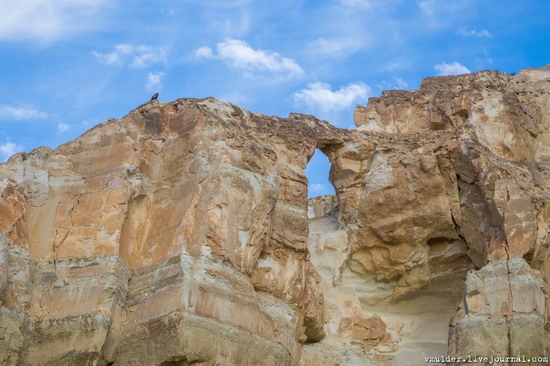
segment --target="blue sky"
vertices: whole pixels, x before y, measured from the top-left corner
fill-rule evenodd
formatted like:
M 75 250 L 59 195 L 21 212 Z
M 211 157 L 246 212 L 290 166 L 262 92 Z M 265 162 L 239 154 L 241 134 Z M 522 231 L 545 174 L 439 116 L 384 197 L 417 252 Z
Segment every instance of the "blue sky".
M 28 151 L 43 145 L 54 147 L 76 137 L 96 124 L 113 117 L 119 118 L 146 101 L 157 91 L 164 102 L 183 97 L 214 97 L 235 103 L 249 110 L 271 115 L 287 116 L 291 111 L 313 114 L 340 127 L 351 128 L 354 106 L 387 89 L 416 89 L 420 81 L 427 76 L 453 74 L 492 69 L 513 73 L 527 67 L 539 67 L 550 63 L 550 1 L 542 0 L 328 0 L 324 1 L 298 0 L 263 1 L 257 0 L 166 0 L 162 1 L 124 0 L 0 0 L 0 162 L 18 151 Z M 316 153 L 308 168 L 311 195 L 330 193 L 332 187 L 327 183 L 328 165 L 325 158 Z

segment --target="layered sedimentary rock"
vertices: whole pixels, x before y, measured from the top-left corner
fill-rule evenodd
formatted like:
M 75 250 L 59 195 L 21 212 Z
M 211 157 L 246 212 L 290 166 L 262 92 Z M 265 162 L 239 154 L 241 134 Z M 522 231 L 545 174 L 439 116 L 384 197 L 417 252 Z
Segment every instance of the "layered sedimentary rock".
M 4 338 L 4 364 L 100 364 L 113 361 L 121 365 L 206 362 L 224 364 L 297 364 L 301 342 L 323 337 L 322 297 L 317 288 L 314 272 L 307 260 L 307 188 L 304 168 L 316 145 L 315 130 L 334 130 L 307 117 L 281 119 L 248 113 L 237 107 L 207 98 L 203 100 L 182 100 L 163 105 L 155 102 L 142 106 L 124 118 L 99 125 L 76 140 L 54 150 L 43 148 L 16 156 L 0 167 L 2 179 L 2 312 L 2 326 L 16 335 Z
M 550 205 L 550 68 L 526 70 L 514 76 L 492 72 L 425 79 L 419 91 L 390 91 L 355 110 L 356 129 L 343 131 L 311 116 L 293 114 L 286 118 L 264 116 L 211 98 L 146 103 L 121 119 L 107 121 L 55 150 L 42 147 L 28 154 L 18 154 L 0 166 L 0 363 L 10 365 L 422 365 L 425 357 L 447 354 L 481 356 L 549 356 Z M 326 154 L 332 164 L 330 178 L 337 194 L 308 201 L 305 168 L 316 147 Z

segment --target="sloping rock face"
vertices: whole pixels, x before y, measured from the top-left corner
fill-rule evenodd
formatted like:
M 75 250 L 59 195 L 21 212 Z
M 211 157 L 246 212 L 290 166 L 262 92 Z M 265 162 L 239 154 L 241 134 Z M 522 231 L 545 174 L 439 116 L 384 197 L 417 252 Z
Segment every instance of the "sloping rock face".
M 356 130 L 342 130 L 308 115 L 293 114 L 286 118 L 263 116 L 211 98 L 146 103 L 120 120 L 110 120 L 57 149 L 39 148 L 28 154 L 18 154 L 0 166 L 0 365 L 424 365 L 425 357 L 449 355 L 547 357 L 550 353 L 548 282 L 550 278 L 550 68 L 526 70 L 514 76 L 492 72 L 426 79 L 418 91 L 390 91 L 355 110 Z M 307 201 L 306 165 L 317 147 L 329 157 L 332 165 L 330 177 L 337 194 Z

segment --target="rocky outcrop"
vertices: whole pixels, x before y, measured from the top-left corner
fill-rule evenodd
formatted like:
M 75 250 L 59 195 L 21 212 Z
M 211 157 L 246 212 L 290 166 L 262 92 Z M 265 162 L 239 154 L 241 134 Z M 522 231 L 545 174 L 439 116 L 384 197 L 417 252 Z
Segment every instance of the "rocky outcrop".
M 426 357 L 444 354 L 482 356 L 548 356 L 550 254 L 550 164 L 550 68 L 526 70 L 514 76 L 492 72 L 426 79 L 418 91 L 390 91 L 355 110 L 356 130 L 341 130 L 311 116 L 292 114 L 287 118 L 269 117 L 212 99 L 184 99 L 164 104 L 153 100 L 119 120 L 110 120 L 57 149 L 39 148 L 28 154 L 18 154 L 0 166 L 0 363 L 11 365 L 340 365 L 419 365 Z M 332 163 L 330 177 L 337 194 L 308 201 L 305 166 L 318 147 Z
M 369 101 L 369 105 L 356 109 L 355 120 L 359 130 L 384 136 L 384 142 L 370 142 L 326 151 L 333 164 L 331 175 L 339 198 L 341 220 L 350 240 L 349 266 L 351 271 L 375 280 L 376 290 L 362 298 L 365 310 L 388 301 L 385 319 L 392 319 L 392 308 L 402 302 L 421 297 L 423 292 L 441 282 L 464 289 L 462 301 L 450 324 L 449 351 L 451 355 L 515 356 L 529 354 L 533 357 L 548 355 L 548 268 L 546 262 L 549 242 L 547 213 L 548 209 L 549 113 L 550 67 L 540 69 L 529 69 L 513 76 L 489 71 L 454 77 L 427 78 L 417 92 L 391 91 Z M 448 314 L 456 296 L 449 288 L 434 289 L 433 306 L 444 305 Z M 426 347 L 419 347 L 421 354 L 435 354 Z M 441 354 L 445 354 L 445 345 L 440 334 Z M 546 306 L 546 316 L 541 310 Z
M 163 105 L 152 101 L 123 118 L 99 125 L 76 140 L 53 150 L 44 148 L 16 156 L 0 167 L 2 182 L 2 278 L 3 325 L 19 335 L 1 345 L 10 350 L 3 361 L 8 364 L 83 364 L 158 365 L 170 362 L 200 362 L 230 364 L 297 364 L 301 343 L 323 337 L 323 306 L 314 271 L 307 260 L 307 188 L 304 168 L 317 143 L 316 134 L 335 129 L 306 116 L 281 119 L 248 113 L 237 107 L 210 99 L 202 100 L 182 100 Z

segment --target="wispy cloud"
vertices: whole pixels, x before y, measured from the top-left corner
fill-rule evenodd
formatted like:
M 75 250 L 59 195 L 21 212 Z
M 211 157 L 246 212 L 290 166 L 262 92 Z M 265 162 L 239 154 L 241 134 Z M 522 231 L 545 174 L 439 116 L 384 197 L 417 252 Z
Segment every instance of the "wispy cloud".
M 10 41 L 35 41 L 47 43 L 60 39 L 68 38 L 84 31 L 88 31 L 99 28 L 102 24 L 99 20 L 98 13 L 114 2 L 106 0 L 30 0 L 20 1 L 0 0 L 0 39 Z
M 437 0 L 417 0 L 417 3 L 419 7 L 425 14 L 429 16 L 433 16 L 435 11 L 436 1 Z
M 235 39 L 229 39 L 217 44 L 217 53 L 216 54 L 208 47 L 202 47 L 194 51 L 194 56 L 200 58 L 216 58 L 221 60 L 231 67 L 244 72 L 249 75 L 255 76 L 268 75 L 276 76 L 283 79 L 293 79 L 302 77 L 304 72 L 300 65 L 294 59 L 290 58 L 284 57 L 277 53 L 269 50 L 261 50 L 252 48 L 247 42 Z
M 460 27 L 456 30 L 455 34 L 465 37 L 485 38 L 489 39 L 493 37 L 491 33 L 488 30 L 484 29 L 480 29 L 480 30 L 473 28 L 475 29 L 469 29 L 464 27 Z
M 16 107 L 5 105 L 0 106 L 0 119 L 5 120 L 30 120 L 43 119 L 48 117 L 48 114 L 40 111 L 33 108 L 25 107 Z
M 4 143 L 0 144 L 0 161 L 5 161 L 10 157 L 18 152 L 22 151 L 25 149 L 23 147 L 12 142 L 8 141 L 4 142 Z
M 133 46 L 126 44 L 119 44 L 114 47 L 114 51 L 107 53 L 102 53 L 95 51 L 91 52 L 94 57 L 100 62 L 111 65 L 120 65 L 122 62 L 122 57 L 129 54 L 133 52 Z
M 62 122 L 57 125 L 58 134 L 60 134 L 67 131 L 71 128 L 71 125 Z
M 151 72 L 147 74 L 146 85 L 146 89 L 150 90 L 154 89 L 159 90 L 161 87 L 161 79 L 164 75 L 164 73 L 162 72 Z
M 485 48 L 483 48 L 482 51 L 483 58 L 488 65 L 494 64 L 493 63 L 494 61 L 491 56 L 489 51 Z
M 318 183 L 313 183 L 309 185 L 309 190 L 310 194 L 315 194 L 324 193 L 328 191 L 329 191 L 329 189 L 326 185 Z
M 434 69 L 440 77 L 441 76 L 455 75 L 466 74 L 471 73 L 471 71 L 466 67 L 456 61 L 449 63 L 444 63 L 438 64 L 434 66 Z
M 212 27 L 219 30 L 224 37 L 231 38 L 242 38 L 249 32 L 253 22 L 251 19 L 251 17 L 247 11 L 243 11 L 231 16 L 229 16 L 222 21 L 220 20 L 212 22 Z
M 384 65 L 382 68 L 385 71 L 393 72 L 399 70 L 410 68 L 410 63 L 406 61 L 393 61 Z
M 204 46 L 197 49 L 193 52 L 193 56 L 199 58 L 213 58 L 214 56 L 213 52 L 211 48 L 207 46 Z
M 308 51 L 312 54 L 327 56 L 341 56 L 351 54 L 361 49 L 362 45 L 358 38 L 356 37 L 348 39 L 341 39 L 327 38 L 321 37 L 309 43 L 307 46 Z
M 354 7 L 362 9 L 368 9 L 372 8 L 372 1 L 370 0 L 339 0 L 339 3 L 345 6 Z
M 293 94 L 293 99 L 296 104 L 304 104 L 313 109 L 318 109 L 324 111 L 338 111 L 350 107 L 356 100 L 366 100 L 370 92 L 370 88 L 365 84 L 361 82 L 353 83 L 341 87 L 340 89 L 333 91 L 328 83 L 316 82 L 315 83 L 311 83 L 304 89 Z
M 156 63 L 161 63 L 165 61 L 166 57 L 166 51 L 162 48 L 155 48 L 141 45 L 133 48 L 135 54 L 130 65 L 132 67 L 141 69 L 149 66 Z
M 402 78 L 398 77 L 394 77 L 393 79 L 395 83 L 396 88 L 399 89 L 403 90 L 408 88 L 409 87 L 408 83 L 403 80 Z
M 121 65 L 128 64 L 130 67 L 138 69 L 144 69 L 154 64 L 166 62 L 166 50 L 163 48 L 159 48 L 146 45 L 117 44 L 112 52 L 103 53 L 96 51 L 91 52 L 94 57 L 100 62 L 109 65 Z
M 236 8 L 244 6 L 249 4 L 253 0 L 204 0 L 200 2 L 200 5 L 204 7 L 224 9 L 231 8 Z M 184 0 L 184 2 L 195 3 L 195 0 Z
M 403 78 L 393 76 L 392 81 L 388 81 L 384 80 L 377 84 L 377 86 L 380 91 L 389 90 L 404 90 L 408 89 L 409 85 L 408 84 Z

